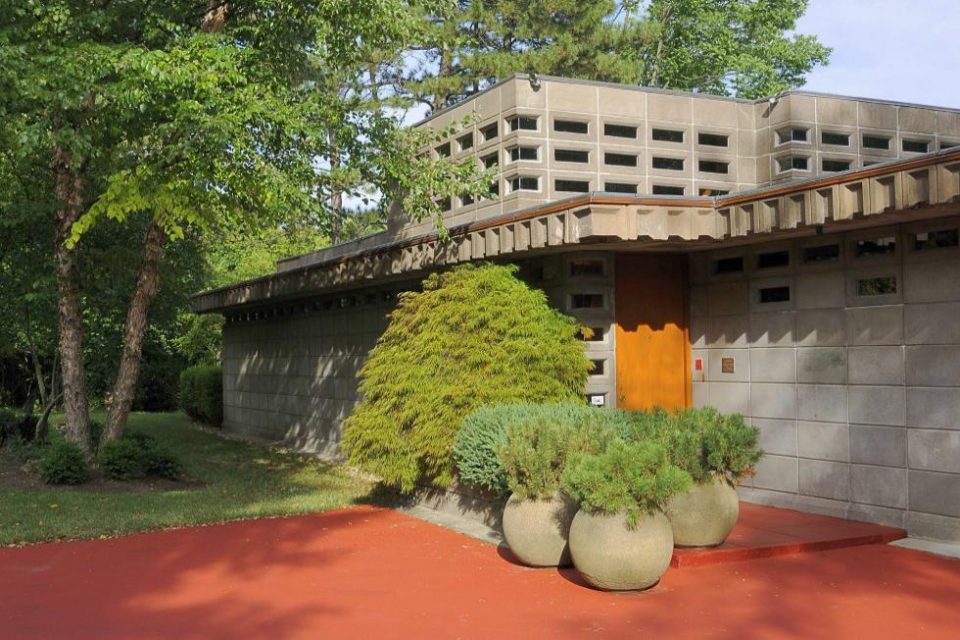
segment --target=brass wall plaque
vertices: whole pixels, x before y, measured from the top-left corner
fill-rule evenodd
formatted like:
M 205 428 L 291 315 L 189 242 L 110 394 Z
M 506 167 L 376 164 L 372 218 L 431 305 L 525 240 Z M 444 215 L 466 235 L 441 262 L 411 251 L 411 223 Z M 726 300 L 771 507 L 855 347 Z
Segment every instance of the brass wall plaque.
M 727 374 L 731 374 L 735 372 L 735 359 L 731 357 L 725 357 L 721 359 L 721 369 L 722 373 Z

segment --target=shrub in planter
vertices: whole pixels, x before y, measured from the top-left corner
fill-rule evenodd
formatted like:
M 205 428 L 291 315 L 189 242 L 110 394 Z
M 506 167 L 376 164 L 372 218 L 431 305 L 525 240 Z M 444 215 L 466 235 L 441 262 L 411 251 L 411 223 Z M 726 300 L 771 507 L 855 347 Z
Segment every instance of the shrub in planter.
M 505 438 L 508 427 L 539 422 L 549 422 L 559 426 L 575 428 L 590 422 L 601 422 L 613 431 L 617 422 L 628 419 L 626 412 L 603 410 L 580 403 L 553 403 L 545 404 L 519 403 L 484 406 L 470 413 L 455 437 L 453 455 L 459 481 L 476 488 L 491 492 L 500 497 L 506 496 L 510 491 L 507 478 L 497 453 Z
M 161 449 L 155 439 L 145 434 L 133 432 L 114 440 L 104 443 L 100 449 L 98 459 L 105 476 L 113 479 L 126 480 L 155 476 L 174 479 L 180 474 L 180 463 L 167 452 Z
M 561 477 L 569 461 L 584 455 L 602 450 L 613 436 L 613 432 L 601 419 L 594 419 L 602 413 L 595 409 L 588 408 L 575 419 L 567 422 L 551 420 L 547 415 L 509 425 L 497 453 L 512 494 L 504 507 L 502 527 L 507 544 L 521 561 L 532 566 L 562 566 L 571 563 L 568 542 L 569 527 L 576 511 L 576 504 L 561 488 Z
M 628 440 L 656 439 L 665 443 L 670 452 L 671 459 L 689 473 L 695 482 L 690 490 L 671 499 L 664 508 L 673 527 L 675 543 L 681 546 L 714 546 L 722 543 L 735 526 L 739 513 L 739 502 L 733 484 L 743 476 L 750 474 L 762 455 L 762 451 L 758 448 L 758 434 L 756 429 L 745 424 L 741 416 L 723 414 L 708 408 L 683 410 L 675 413 L 660 412 L 638 415 L 628 428 Z
M 42 480 L 49 484 L 63 484 L 72 485 L 84 483 L 89 478 L 89 470 L 84 453 L 76 444 L 62 439 L 55 439 L 51 444 L 43 449 L 38 460 L 38 466 Z
M 645 589 L 656 584 L 669 565 L 673 548 L 672 528 L 661 508 L 671 497 L 687 490 L 691 483 L 690 474 L 670 462 L 669 452 L 662 442 L 654 440 L 630 443 L 617 439 L 602 453 L 584 456 L 567 468 L 563 478 L 563 486 L 581 505 L 571 524 L 569 542 L 574 566 L 590 584 L 600 589 L 615 590 Z
M 208 365 L 196 365 L 183 370 L 180 376 L 178 399 L 180 408 L 193 419 L 218 428 L 222 424 L 223 414 L 222 395 L 223 391 L 222 372 L 220 367 Z
M 406 492 L 422 481 L 446 488 L 453 480 L 453 442 L 465 417 L 478 407 L 500 403 L 581 401 L 590 367 L 575 321 L 549 307 L 544 292 L 531 288 L 516 277 L 516 266 L 466 265 L 428 276 L 423 283 L 423 291 L 402 294 L 397 308 L 390 315 L 390 323 L 360 372 L 361 403 L 346 421 L 341 444 L 350 461 Z

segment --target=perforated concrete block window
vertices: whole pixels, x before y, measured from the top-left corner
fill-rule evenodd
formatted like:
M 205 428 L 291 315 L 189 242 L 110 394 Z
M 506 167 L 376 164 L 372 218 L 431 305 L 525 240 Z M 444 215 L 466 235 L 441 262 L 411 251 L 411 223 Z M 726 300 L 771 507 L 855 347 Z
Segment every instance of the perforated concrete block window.
M 785 303 L 791 301 L 791 290 L 789 285 L 780 286 L 762 287 L 758 289 L 758 301 L 761 305 L 781 303 Z
M 554 189 L 557 191 L 579 193 L 585 193 L 590 191 L 590 185 L 589 181 L 585 181 L 565 179 L 558 179 L 554 181 Z
M 939 144 L 938 146 L 939 150 L 943 150 L 958 147 L 960 147 L 960 141 L 956 140 L 940 140 Z
M 538 131 L 538 118 L 534 116 L 513 116 L 507 120 L 510 131 L 519 131 L 521 130 Z
M 604 305 L 603 293 L 570 293 L 570 309 L 603 309 Z
M 605 261 L 601 259 L 579 258 L 570 259 L 569 268 L 569 275 L 572 277 L 601 277 L 605 275 Z
M 556 132 L 580 134 L 589 134 L 589 124 L 586 122 L 563 119 L 554 119 L 553 128 Z
M 715 188 L 701 187 L 698 192 L 700 196 L 714 197 L 726 195 L 731 192 L 727 189 L 721 189 Z
M 890 137 L 876 135 L 864 134 L 862 137 L 862 144 L 863 148 L 879 150 L 889 150 L 890 146 Z
M 450 197 L 447 197 L 437 200 L 437 204 L 439 208 L 443 211 L 447 211 L 451 210 L 452 206 L 452 202 Z
M 727 135 L 704 132 L 698 132 L 698 144 L 703 146 L 722 147 L 729 147 L 729 138 Z
M 657 156 L 652 158 L 652 165 L 654 169 L 670 170 L 675 171 L 682 171 L 684 168 L 684 160 L 680 158 L 661 157 Z
M 593 367 L 589 375 L 596 377 L 600 377 L 605 375 L 605 369 L 606 361 L 603 359 L 590 359 Z
M 910 153 L 927 153 L 929 150 L 930 142 L 926 140 L 918 140 L 904 139 L 902 142 L 902 151 Z
M 915 251 L 928 251 L 946 248 L 952 248 L 960 246 L 960 230 L 955 228 L 944 229 L 917 233 L 914 237 L 914 245 L 913 247 Z
M 539 147 L 533 146 L 516 146 L 506 149 L 507 156 L 510 162 L 527 161 L 539 161 Z
M 883 236 L 881 237 L 862 239 L 854 241 L 854 256 L 858 258 L 865 258 L 881 256 L 888 256 L 896 253 L 897 240 L 895 236 Z
M 632 167 L 638 167 L 638 156 L 635 154 L 630 154 L 607 152 L 604 155 L 604 164 L 613 166 Z
M 713 275 L 725 275 L 743 273 L 744 269 L 744 256 L 733 256 L 715 259 L 713 265 Z
M 861 278 L 856 279 L 856 295 L 859 297 L 868 297 L 890 295 L 897 295 L 897 277 L 892 275 Z
M 481 128 L 480 132 L 484 142 L 489 142 L 496 139 L 499 135 L 499 127 L 498 123 L 494 122 L 485 126 Z
M 461 151 L 465 151 L 473 148 L 474 144 L 474 137 L 472 132 L 459 138 L 458 139 L 458 144 Z
M 791 142 L 809 142 L 809 129 L 802 127 L 787 127 L 776 131 L 776 141 L 778 145 L 785 144 Z
M 558 162 L 581 163 L 589 163 L 589 151 L 584 150 L 564 149 L 554 149 L 554 159 Z
M 821 134 L 821 141 L 823 145 L 842 146 L 850 146 L 850 135 L 846 133 L 823 131 Z
M 815 264 L 834 263 L 840 260 L 840 243 L 825 244 L 803 247 L 801 253 L 803 264 Z
M 804 156 L 784 156 L 776 158 L 778 172 L 782 173 L 790 170 L 807 171 L 809 170 L 809 158 Z
M 539 177 L 529 176 L 516 176 L 509 180 L 510 192 L 528 191 L 540 191 Z
M 465 194 L 460 197 L 460 202 L 461 206 L 467 206 L 471 205 L 475 203 L 474 197 L 469 194 Z
M 656 184 L 652 186 L 652 193 L 655 195 L 667 195 L 680 196 L 685 195 L 685 187 L 668 185 L 658 185 Z
M 709 160 L 699 160 L 698 165 L 699 171 L 707 173 L 722 174 L 729 174 L 729 163 L 725 162 Z
M 838 172 L 845 171 L 851 168 L 851 161 L 835 159 L 823 158 L 821 164 L 822 170 L 825 172 Z
M 660 128 L 653 128 L 651 132 L 652 140 L 657 141 L 677 143 L 684 143 L 684 132 L 681 130 L 676 130 Z
M 446 157 L 450 156 L 451 152 L 451 143 L 447 142 L 436 147 L 436 152 L 439 157 Z
M 755 257 L 755 264 L 757 269 L 762 270 L 788 267 L 790 264 L 790 251 L 784 248 L 783 250 L 769 251 L 758 253 Z
M 618 193 L 636 195 L 638 191 L 638 185 L 633 183 L 611 182 L 604 182 L 604 191 L 610 193 Z
M 494 152 L 496 153 L 489 154 L 481 158 L 481 162 L 482 162 L 485 169 L 490 169 L 499 165 L 498 153 Z
M 606 328 L 599 326 L 592 326 L 585 330 L 580 330 L 578 333 L 579 338 L 583 341 L 589 343 L 600 343 L 605 342 L 606 334 Z
M 611 123 L 604 123 L 604 136 L 633 139 L 636 139 L 638 134 L 638 127 L 634 126 Z

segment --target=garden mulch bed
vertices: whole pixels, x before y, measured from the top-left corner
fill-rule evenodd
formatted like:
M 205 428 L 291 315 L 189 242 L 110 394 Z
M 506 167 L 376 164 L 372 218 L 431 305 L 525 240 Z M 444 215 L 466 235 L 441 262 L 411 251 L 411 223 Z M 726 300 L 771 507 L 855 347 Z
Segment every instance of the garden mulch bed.
M 197 489 L 206 485 L 202 482 L 191 478 L 183 478 L 175 480 L 160 478 L 148 478 L 120 481 L 107 478 L 97 469 L 92 469 L 89 480 L 81 485 L 58 485 L 54 487 L 43 482 L 36 470 L 0 449 L 0 488 L 19 490 L 48 490 L 52 489 L 94 493 L 116 492 L 139 493 Z

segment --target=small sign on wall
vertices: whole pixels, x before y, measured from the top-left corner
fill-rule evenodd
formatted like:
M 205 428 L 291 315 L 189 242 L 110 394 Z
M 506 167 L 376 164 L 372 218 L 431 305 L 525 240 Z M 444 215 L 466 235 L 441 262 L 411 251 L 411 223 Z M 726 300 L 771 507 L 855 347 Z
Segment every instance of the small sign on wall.
M 725 357 L 721 359 L 721 372 L 724 374 L 731 374 L 735 373 L 735 359 L 732 357 Z
M 605 394 L 589 394 L 588 398 L 591 405 L 600 407 L 605 406 Z

